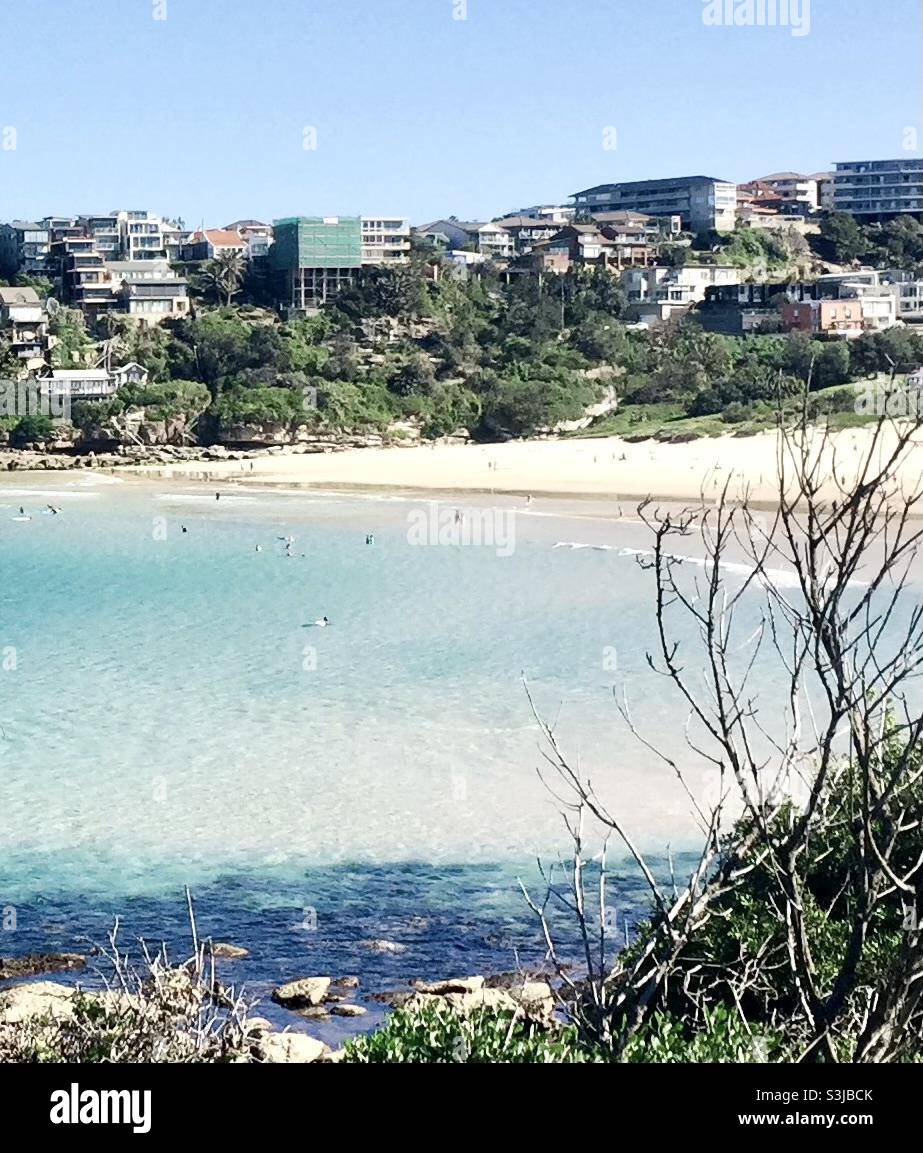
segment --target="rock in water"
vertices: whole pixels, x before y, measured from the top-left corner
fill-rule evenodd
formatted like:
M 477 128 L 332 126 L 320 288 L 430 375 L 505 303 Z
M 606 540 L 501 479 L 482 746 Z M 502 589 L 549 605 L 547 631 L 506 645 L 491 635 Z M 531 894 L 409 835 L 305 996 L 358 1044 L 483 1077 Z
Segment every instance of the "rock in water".
M 246 948 L 223 942 L 215 942 L 210 945 L 211 954 L 216 958 L 227 959 L 240 959 L 249 956 L 249 952 Z
M 288 1008 L 295 1008 L 319 1005 L 324 999 L 331 985 L 331 979 L 327 977 L 310 977 L 290 982 L 274 990 L 272 994 L 272 1000 Z
M 347 1003 L 336 1004 L 331 1007 L 330 1012 L 333 1016 L 348 1017 L 357 1017 L 367 1014 L 366 1008 L 360 1005 Z
M 0 979 L 11 979 L 35 975 L 48 972 L 75 971 L 81 970 L 85 967 L 86 959 L 84 955 L 69 953 L 51 953 L 47 954 L 32 954 L 20 957 L 0 958 Z
M 373 940 L 366 940 L 359 942 L 362 947 L 374 952 L 389 954 L 397 954 L 405 952 L 407 947 L 402 944 L 382 939 L 375 939 Z

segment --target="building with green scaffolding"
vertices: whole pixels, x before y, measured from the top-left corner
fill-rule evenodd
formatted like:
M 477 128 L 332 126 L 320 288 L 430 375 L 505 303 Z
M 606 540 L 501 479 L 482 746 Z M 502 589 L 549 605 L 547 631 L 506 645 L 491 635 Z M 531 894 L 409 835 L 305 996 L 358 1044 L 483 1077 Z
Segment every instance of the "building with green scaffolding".
M 362 223 L 360 217 L 292 217 L 274 221 L 274 242 L 271 252 L 274 267 L 285 277 L 285 306 L 289 311 L 302 312 L 316 309 L 347 287 L 355 283 L 362 264 Z

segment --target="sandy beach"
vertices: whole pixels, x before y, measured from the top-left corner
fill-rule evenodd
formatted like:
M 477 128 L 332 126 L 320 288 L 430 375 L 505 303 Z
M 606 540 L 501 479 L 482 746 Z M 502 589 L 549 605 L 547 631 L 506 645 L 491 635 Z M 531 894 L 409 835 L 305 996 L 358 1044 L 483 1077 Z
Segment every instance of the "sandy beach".
M 253 459 L 137 466 L 132 473 L 154 477 L 299 487 L 327 487 L 416 491 L 514 494 L 631 501 L 650 497 L 673 501 L 691 501 L 717 494 L 730 478 L 730 492 L 736 499 L 745 488 L 754 502 L 773 505 L 777 499 L 778 434 L 769 432 L 754 436 L 707 438 L 681 444 L 663 444 L 650 440 L 633 444 L 617 438 L 520 441 L 487 445 L 446 445 L 352 450 L 307 454 L 282 452 Z M 824 474 L 831 478 L 830 495 L 836 497 L 832 476 L 851 484 L 871 441 L 872 427 L 842 431 L 833 436 L 824 459 Z M 918 485 L 923 468 L 923 442 L 901 475 L 905 486 Z M 893 430 L 884 431 L 875 454 L 884 458 L 893 444 Z

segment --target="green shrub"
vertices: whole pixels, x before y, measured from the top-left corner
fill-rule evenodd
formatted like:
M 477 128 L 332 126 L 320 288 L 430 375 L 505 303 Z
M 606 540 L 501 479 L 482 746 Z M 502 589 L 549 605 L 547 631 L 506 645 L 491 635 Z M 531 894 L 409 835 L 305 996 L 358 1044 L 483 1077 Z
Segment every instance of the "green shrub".
M 515 1015 L 512 1011 L 483 1008 L 467 1013 L 457 1012 L 446 1004 L 397 1009 L 379 1031 L 350 1041 L 345 1047 L 344 1061 L 349 1063 L 586 1063 L 601 1060 L 597 1052 L 582 1045 L 574 1028 L 564 1026 L 548 1029 Z

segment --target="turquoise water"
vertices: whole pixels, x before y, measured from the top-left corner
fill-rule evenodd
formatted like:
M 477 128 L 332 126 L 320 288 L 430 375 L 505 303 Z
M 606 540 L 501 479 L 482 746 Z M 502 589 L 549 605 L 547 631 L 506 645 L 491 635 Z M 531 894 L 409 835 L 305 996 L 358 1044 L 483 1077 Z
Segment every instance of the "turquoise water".
M 534 878 L 534 861 L 568 849 L 559 813 L 535 771 L 542 763 L 540 734 L 522 683 L 525 676 L 538 709 L 644 847 L 659 855 L 695 848 L 697 836 L 687 803 L 671 772 L 633 740 L 618 715 L 612 691 L 627 691 L 637 724 L 678 756 L 684 749 L 678 702 L 647 666 L 645 653 L 653 642 L 650 578 L 625 551 L 648 544 L 642 525 L 535 512 L 512 500 L 500 508 L 516 547 L 412 544 L 409 517 L 437 506 L 423 502 L 326 494 L 196 490 L 83 477 L 7 483 L 0 489 L 0 775 L 0 903 L 19 909 L 17 940 L 0 942 L 6 953 L 65 946 L 84 936 L 101 938 L 112 915 L 127 917 L 126 929 L 181 936 L 182 885 L 192 886 L 209 929 L 251 947 L 256 981 L 300 974 L 310 953 L 314 964 L 444 975 L 461 967 L 511 968 L 519 951 L 539 956 L 540 942 L 518 892 L 517 877 Z M 393 937 L 410 950 L 404 958 L 370 958 L 357 941 Z M 635 916 L 642 895 L 626 870 L 625 910 Z M 312 910 L 317 925 L 304 932 L 304 909 Z M 331 628 L 304 627 L 326 614 Z M 278 537 L 295 536 L 290 557 Z M 33 520 L 14 521 L 21 504 Z

